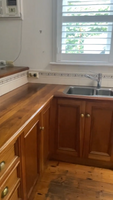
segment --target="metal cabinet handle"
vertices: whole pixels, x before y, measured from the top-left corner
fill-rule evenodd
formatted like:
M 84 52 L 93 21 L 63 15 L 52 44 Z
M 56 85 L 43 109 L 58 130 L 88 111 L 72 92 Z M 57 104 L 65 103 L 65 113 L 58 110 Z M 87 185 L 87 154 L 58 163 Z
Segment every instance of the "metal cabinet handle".
M 84 114 L 81 114 L 81 118 L 84 118 Z
M 90 114 L 85 115 L 88 117 L 86 118 L 90 118 Z
M 0 171 L 2 171 L 4 169 L 5 165 L 5 161 L 2 161 L 0 164 Z
M 5 187 L 1 194 L 1 198 L 3 199 L 8 193 L 9 192 L 8 187 Z
M 40 127 L 40 130 L 44 130 L 44 127 Z

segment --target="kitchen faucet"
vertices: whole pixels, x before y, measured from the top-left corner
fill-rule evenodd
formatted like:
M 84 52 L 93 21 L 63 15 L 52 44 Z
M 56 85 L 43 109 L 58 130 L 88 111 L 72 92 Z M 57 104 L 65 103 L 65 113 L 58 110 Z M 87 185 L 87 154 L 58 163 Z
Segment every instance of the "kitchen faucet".
M 92 75 L 87 74 L 84 76 L 91 79 L 97 81 L 97 87 L 98 89 L 101 88 L 101 83 L 102 77 L 102 73 L 98 73 L 96 77 L 94 76 L 90 76 Z

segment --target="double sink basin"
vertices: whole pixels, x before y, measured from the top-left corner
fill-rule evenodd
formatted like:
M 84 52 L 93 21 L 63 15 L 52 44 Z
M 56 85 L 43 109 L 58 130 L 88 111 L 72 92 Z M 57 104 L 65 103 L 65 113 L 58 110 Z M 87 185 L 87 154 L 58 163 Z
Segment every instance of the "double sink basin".
M 64 91 L 65 94 L 70 95 L 81 95 L 85 96 L 83 95 L 88 96 L 102 96 L 113 97 L 113 89 L 105 88 L 99 88 L 101 89 L 90 87 L 80 87 L 74 86 L 71 86 L 67 87 Z

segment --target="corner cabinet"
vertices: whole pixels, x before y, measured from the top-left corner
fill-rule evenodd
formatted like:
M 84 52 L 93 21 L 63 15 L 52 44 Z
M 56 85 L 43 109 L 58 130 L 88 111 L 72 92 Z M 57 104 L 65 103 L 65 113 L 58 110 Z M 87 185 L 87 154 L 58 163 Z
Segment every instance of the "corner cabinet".
M 54 98 L 53 103 L 52 109 L 53 109 L 54 116 L 51 115 L 52 120 L 52 124 L 51 136 L 54 141 L 54 147 L 51 142 L 51 158 L 63 161 L 76 163 L 109 168 L 113 168 L 113 102 L 106 101 L 88 100 L 82 100 L 66 98 Z

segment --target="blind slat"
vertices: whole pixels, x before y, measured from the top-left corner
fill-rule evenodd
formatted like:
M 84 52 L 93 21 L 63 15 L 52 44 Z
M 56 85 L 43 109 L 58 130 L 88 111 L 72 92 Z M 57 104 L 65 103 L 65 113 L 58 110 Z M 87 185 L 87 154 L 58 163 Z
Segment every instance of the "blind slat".
M 105 4 L 106 3 L 99 4 L 98 2 L 94 2 L 90 4 L 82 4 L 81 2 L 81 4 L 67 5 L 63 5 L 63 7 L 69 7 L 82 6 L 94 6 L 92 5 L 96 6 L 94 5 L 99 6 L 97 5 L 104 6 L 112 6 L 113 4 L 113 3 L 109 3 Z
M 68 45 L 72 46 L 76 45 L 83 46 L 83 44 L 82 44 L 76 43 L 74 44 L 62 43 L 62 45 Z M 91 44 L 84 44 L 85 45 L 94 45 L 92 46 L 96 45 L 100 46 L 98 45 L 105 46 L 103 45 L 109 46 L 112 44 L 102 44 L 104 43 L 100 44 L 95 44 L 91 43 L 93 44 L 89 43 Z
M 111 49 L 111 43 L 113 24 L 113 0 L 104 0 L 99 1 L 95 0 L 96 1 L 88 0 L 74 0 L 76 1 L 68 0 L 62 0 L 62 4 L 58 4 L 61 6 L 61 10 L 59 14 L 61 14 L 62 19 L 60 23 L 61 30 L 60 31 L 60 38 L 59 36 L 60 42 L 60 50 L 62 54 L 78 54 L 76 53 L 83 54 L 89 54 L 89 52 L 97 54 L 109 54 Z

